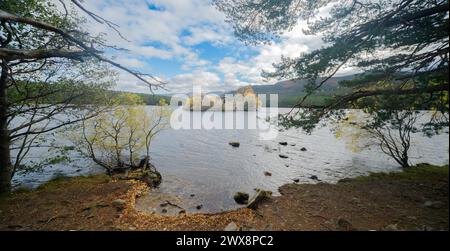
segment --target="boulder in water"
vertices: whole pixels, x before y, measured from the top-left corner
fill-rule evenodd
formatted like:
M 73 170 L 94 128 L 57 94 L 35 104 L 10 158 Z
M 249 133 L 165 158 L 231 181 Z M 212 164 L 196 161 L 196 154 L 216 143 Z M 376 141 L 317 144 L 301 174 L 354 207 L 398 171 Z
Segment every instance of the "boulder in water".
M 288 158 L 288 156 L 283 154 L 279 154 L 280 159 L 281 158 L 286 158 L 284 159 Z
M 242 192 L 237 192 L 234 196 L 234 201 L 235 199 L 236 203 L 241 204 L 247 204 L 249 199 L 249 194 Z
M 238 142 L 229 142 L 229 146 L 230 145 L 233 147 L 239 147 L 240 145 L 240 143 Z

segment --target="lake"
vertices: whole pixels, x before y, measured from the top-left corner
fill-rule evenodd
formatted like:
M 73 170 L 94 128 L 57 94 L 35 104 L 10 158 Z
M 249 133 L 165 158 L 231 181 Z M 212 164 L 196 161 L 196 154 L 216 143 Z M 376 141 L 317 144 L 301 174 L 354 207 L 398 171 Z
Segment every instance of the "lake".
M 336 138 L 327 126 L 316 130 L 310 135 L 306 134 L 299 129 L 291 129 L 279 132 L 277 138 L 267 141 L 260 140 L 258 130 L 200 130 L 174 130 L 169 128 L 157 135 L 152 144 L 151 153 L 152 162 L 161 173 L 163 178 L 160 188 L 152 193 L 153 198 L 143 198 L 138 207 L 142 210 L 157 211 L 161 209 L 151 208 L 158 203 L 167 199 L 190 212 L 217 212 L 239 208 L 232 196 L 239 191 L 254 194 L 256 188 L 270 190 L 276 195 L 278 187 L 287 183 L 292 183 L 294 179 L 299 179 L 299 183 L 317 183 L 310 176 L 317 176 L 320 181 L 333 183 L 343 178 L 365 175 L 371 172 L 382 172 L 399 171 L 398 165 L 376 147 L 359 152 L 353 152 L 347 148 L 344 140 Z M 83 175 L 102 172 L 95 164 L 74 152 L 72 162 L 43 167 L 41 172 L 16 175 L 12 181 L 15 186 L 35 187 L 54 177 Z M 449 151 L 448 133 L 430 138 L 414 133 L 410 153 L 412 164 L 425 162 L 439 165 L 448 164 Z M 47 148 L 36 148 L 31 153 L 27 161 L 45 158 L 49 153 Z M 55 137 L 56 142 L 65 145 L 70 144 L 65 134 L 50 134 L 46 137 Z M 233 147 L 228 144 L 232 141 L 240 141 L 240 147 Z M 279 108 L 280 112 L 286 112 L 290 109 Z M 285 147 L 278 142 L 288 142 Z M 280 158 L 279 154 L 285 155 L 289 158 Z M 272 176 L 267 176 L 264 172 L 270 172 Z M 196 208 L 201 204 L 201 210 Z

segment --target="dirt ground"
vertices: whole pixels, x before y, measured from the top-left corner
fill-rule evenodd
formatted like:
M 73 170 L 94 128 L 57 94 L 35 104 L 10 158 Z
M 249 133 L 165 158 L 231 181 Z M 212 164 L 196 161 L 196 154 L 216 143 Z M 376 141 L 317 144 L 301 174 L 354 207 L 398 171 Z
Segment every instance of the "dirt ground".
M 257 214 L 263 217 L 256 217 L 257 229 L 264 230 L 448 230 L 449 222 L 448 167 L 446 173 L 441 170 L 424 172 L 417 175 L 374 175 L 368 178 L 362 178 L 340 183 L 336 185 L 328 184 L 302 185 L 285 185 L 280 188 L 282 196 L 274 198 L 260 205 Z
M 261 203 L 256 210 L 244 209 L 216 214 L 198 214 L 174 216 L 165 216 L 138 212 L 135 208 L 135 199 L 144 193 L 148 192 L 148 188 L 140 182 L 112 180 L 106 176 L 80 177 L 54 180 L 33 191 L 18 191 L 0 197 L 0 230 L 223 230 L 231 221 L 244 230 L 448 230 L 449 223 L 448 196 L 448 167 L 438 167 L 423 165 L 406 172 L 390 174 L 379 174 L 343 181 L 337 184 L 288 184 L 280 188 L 281 196 L 269 198 Z M 114 201 L 123 200 L 124 205 L 117 206 Z

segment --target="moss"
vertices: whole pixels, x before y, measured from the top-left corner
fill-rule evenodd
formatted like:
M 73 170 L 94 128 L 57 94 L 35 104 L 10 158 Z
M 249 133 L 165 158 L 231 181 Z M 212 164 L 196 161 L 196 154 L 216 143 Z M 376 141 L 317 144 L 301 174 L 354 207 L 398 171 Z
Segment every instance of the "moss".
M 98 175 L 86 176 L 66 177 L 64 176 L 58 177 L 47 182 L 39 186 L 36 190 L 50 190 L 57 189 L 68 184 L 73 185 L 99 184 L 108 182 L 112 179 L 111 178 L 105 174 L 102 174 Z
M 5 192 L 0 194 L 0 203 L 4 202 L 5 201 L 10 198 L 14 197 L 15 196 L 22 196 L 31 193 L 33 190 L 27 187 L 19 187 L 10 192 Z
M 399 172 L 381 173 L 372 173 L 367 176 L 362 176 L 354 178 L 341 180 L 339 183 L 356 182 L 361 182 L 373 180 L 399 180 L 420 181 L 435 180 L 440 178 L 449 177 L 449 165 L 441 166 L 437 166 L 423 163 L 403 170 Z
M 27 187 L 21 187 L 14 189 L 15 190 L 11 193 L 16 194 L 23 194 L 28 193 L 32 191 L 32 189 Z

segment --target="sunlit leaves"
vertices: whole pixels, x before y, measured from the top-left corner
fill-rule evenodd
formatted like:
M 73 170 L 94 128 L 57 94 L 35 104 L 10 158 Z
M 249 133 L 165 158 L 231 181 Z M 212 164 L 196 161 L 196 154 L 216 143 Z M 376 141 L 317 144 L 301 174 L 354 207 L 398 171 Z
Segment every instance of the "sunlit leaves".
M 145 106 L 142 98 L 137 95 L 128 93 L 123 93 L 112 100 L 110 110 L 94 118 L 88 120 L 84 123 L 82 135 L 73 139 L 83 153 L 106 166 L 110 168 L 114 168 L 126 166 L 134 166 L 138 165 L 138 161 L 144 156 L 149 156 L 149 151 L 151 142 L 156 134 L 167 127 L 167 119 L 170 114 L 168 107 L 164 100 L 160 100 L 159 106 L 150 108 Z

